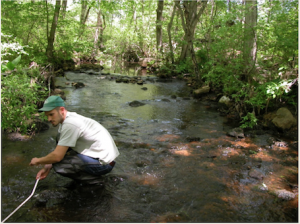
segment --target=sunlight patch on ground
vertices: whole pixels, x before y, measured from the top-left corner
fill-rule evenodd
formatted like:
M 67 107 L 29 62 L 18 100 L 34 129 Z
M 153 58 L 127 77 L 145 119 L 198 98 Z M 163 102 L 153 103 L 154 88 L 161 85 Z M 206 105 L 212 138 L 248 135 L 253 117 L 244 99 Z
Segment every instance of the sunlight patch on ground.
M 164 135 L 156 137 L 157 140 L 161 142 L 166 142 L 171 141 L 177 139 L 178 139 L 181 137 L 177 135 L 167 134 L 165 135 Z
M 179 151 L 173 151 L 174 154 L 185 156 L 189 156 L 192 154 L 188 151 L 186 150 L 183 150 Z
M 192 155 L 191 154 L 191 150 L 189 146 L 189 144 L 173 144 L 171 147 L 170 152 L 177 155 L 188 156 Z

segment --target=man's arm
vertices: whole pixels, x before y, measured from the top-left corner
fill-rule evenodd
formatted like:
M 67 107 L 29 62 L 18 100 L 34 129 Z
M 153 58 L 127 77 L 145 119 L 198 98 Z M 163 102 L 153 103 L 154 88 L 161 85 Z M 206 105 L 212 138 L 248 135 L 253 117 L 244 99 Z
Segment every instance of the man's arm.
M 64 157 L 69 147 L 67 146 L 61 146 L 57 145 L 54 151 L 48 154 L 47 156 L 39 158 L 32 158 L 32 159 L 29 165 L 32 166 L 42 164 L 50 164 L 60 162 Z

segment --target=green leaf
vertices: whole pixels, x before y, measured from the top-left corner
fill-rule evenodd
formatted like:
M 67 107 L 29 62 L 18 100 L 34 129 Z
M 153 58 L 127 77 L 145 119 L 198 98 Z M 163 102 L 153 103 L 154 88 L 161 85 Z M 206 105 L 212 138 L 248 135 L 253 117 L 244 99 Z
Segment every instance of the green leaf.
M 21 56 L 20 54 L 17 58 L 12 61 L 12 64 L 16 65 L 20 62 L 21 58 Z
M 2 64 L 1 67 L 1 72 L 4 72 L 8 69 L 6 65 Z
M 15 64 L 11 63 L 13 62 L 8 62 L 7 65 L 6 65 L 9 70 L 14 70 L 15 68 Z

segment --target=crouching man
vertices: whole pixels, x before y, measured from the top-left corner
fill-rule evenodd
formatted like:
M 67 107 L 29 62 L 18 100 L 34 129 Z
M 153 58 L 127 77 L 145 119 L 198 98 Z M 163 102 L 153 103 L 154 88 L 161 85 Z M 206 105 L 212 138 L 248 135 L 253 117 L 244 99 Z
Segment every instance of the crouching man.
M 44 111 L 49 121 L 55 127 L 59 125 L 58 132 L 57 146 L 54 151 L 43 157 L 39 158 L 31 158 L 30 166 L 45 164 L 45 166 L 37 173 L 36 178 L 41 180 L 46 178 L 52 167 L 55 172 L 63 176 L 68 177 L 81 182 L 89 184 L 95 184 L 99 182 L 99 177 L 110 172 L 113 168 L 115 164 L 115 159 L 119 154 L 118 148 L 117 148 L 113 139 L 108 131 L 100 124 L 94 120 L 80 115 L 74 112 L 70 112 L 66 110 L 64 100 L 58 96 L 50 96 L 45 101 L 43 107 L 38 111 Z

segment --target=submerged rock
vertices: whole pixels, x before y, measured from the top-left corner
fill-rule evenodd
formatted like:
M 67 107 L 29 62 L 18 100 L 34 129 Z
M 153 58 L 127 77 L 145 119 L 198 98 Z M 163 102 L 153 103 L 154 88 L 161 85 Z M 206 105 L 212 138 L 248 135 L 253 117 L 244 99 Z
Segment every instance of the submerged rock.
M 259 169 L 253 168 L 252 167 L 248 174 L 249 176 L 255 179 L 262 180 L 264 177 L 264 175 Z
M 137 107 L 145 105 L 144 103 L 137 101 L 133 101 L 128 104 L 132 107 Z
M 200 137 L 188 137 L 185 139 L 189 142 L 200 142 L 201 138 L 200 140 Z
M 35 196 L 36 198 L 35 205 L 39 207 L 47 207 L 47 208 L 55 206 L 55 205 L 63 203 L 70 195 L 71 193 L 68 189 L 64 188 L 58 188 L 60 189 L 45 190 Z

